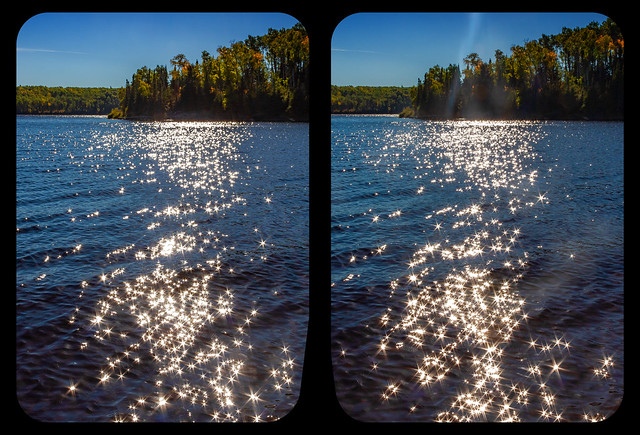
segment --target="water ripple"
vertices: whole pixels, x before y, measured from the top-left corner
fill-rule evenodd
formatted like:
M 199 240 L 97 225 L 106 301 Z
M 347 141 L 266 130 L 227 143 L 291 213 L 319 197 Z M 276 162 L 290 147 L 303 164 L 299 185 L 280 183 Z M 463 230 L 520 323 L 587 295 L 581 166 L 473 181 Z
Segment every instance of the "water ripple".
M 297 402 L 308 316 L 307 124 L 233 123 L 129 123 L 98 118 L 18 117 L 18 122 L 17 199 L 17 395 L 27 415 L 45 421 L 270 421 L 286 415 Z M 281 159 L 290 144 L 283 137 L 298 144 L 295 158 Z
M 603 419 L 614 411 L 622 396 L 622 190 L 621 182 L 622 125 L 521 122 L 418 122 L 394 118 L 334 116 L 332 120 L 332 303 L 333 359 L 337 394 L 342 407 L 355 419 L 370 421 L 574 421 Z M 601 139 L 600 130 L 611 130 L 606 142 L 590 141 L 592 148 L 582 149 L 564 127 Z M 598 146 L 617 150 L 605 164 L 597 158 Z M 565 184 L 567 175 L 577 178 L 575 186 Z M 374 246 L 386 247 L 376 253 Z

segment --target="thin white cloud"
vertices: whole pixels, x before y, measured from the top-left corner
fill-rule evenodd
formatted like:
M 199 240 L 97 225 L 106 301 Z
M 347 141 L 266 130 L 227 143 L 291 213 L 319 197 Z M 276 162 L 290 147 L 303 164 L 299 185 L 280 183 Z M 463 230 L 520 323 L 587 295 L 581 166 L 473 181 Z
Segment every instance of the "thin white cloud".
M 331 48 L 331 51 L 344 52 L 354 52 L 363 53 L 378 54 L 382 54 L 381 52 L 365 50 L 344 49 L 341 48 Z
M 32 48 L 28 48 L 18 47 L 17 50 L 19 52 L 35 52 L 56 53 L 73 54 L 77 54 L 84 55 L 89 53 L 77 51 L 58 50 L 48 49 Z

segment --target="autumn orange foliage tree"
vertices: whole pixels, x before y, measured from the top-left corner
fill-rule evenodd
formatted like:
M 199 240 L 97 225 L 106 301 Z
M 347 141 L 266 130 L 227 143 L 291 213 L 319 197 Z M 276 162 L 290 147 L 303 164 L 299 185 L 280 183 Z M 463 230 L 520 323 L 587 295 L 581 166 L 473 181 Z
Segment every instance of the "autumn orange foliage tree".
M 623 119 L 624 107 L 624 39 L 619 28 L 610 18 L 600 24 L 594 22 L 583 28 L 565 28 L 557 35 L 543 35 L 537 40 L 512 47 L 510 57 L 496 49 L 495 58 L 485 62 L 475 53 L 469 54 L 464 60 L 465 67 L 460 74 L 458 65 L 451 65 L 446 69 L 436 65 L 430 69 L 418 83 L 413 102 L 415 116 L 425 118 L 452 118 L 456 117 L 475 118 Z
M 265 36 L 248 36 L 246 40 L 234 42 L 227 47 L 218 47 L 216 57 L 204 50 L 200 59 L 192 63 L 182 54 L 176 55 L 170 62 L 172 68 L 169 72 L 165 66 L 158 66 L 153 70 L 146 67 L 139 68 L 133 75 L 131 83 L 127 80 L 121 104 L 125 118 L 150 118 L 183 117 L 203 119 L 308 120 L 309 41 L 304 27 L 299 23 L 288 29 L 269 29 Z

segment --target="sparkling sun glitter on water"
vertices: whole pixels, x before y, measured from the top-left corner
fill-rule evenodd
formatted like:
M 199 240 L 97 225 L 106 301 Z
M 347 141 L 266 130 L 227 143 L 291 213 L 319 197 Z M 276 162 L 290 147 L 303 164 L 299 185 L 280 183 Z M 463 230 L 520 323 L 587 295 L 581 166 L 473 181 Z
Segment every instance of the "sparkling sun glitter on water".
M 19 173 L 39 170 L 29 165 L 34 153 L 57 156 L 61 176 L 52 181 L 60 189 L 65 212 L 40 232 L 26 231 L 25 221 L 46 220 L 44 212 L 63 205 L 32 193 L 33 184 L 24 183 L 18 192 L 18 295 L 18 396 L 26 414 L 43 421 L 203 422 L 274 421 L 289 413 L 298 399 L 307 321 L 308 227 L 307 124 L 267 123 L 131 123 L 92 118 L 34 120 L 23 119 L 24 144 L 19 144 Z M 50 234 L 50 245 L 73 245 L 68 252 L 46 247 L 46 256 L 32 252 Z M 39 315 L 31 301 L 39 292 L 52 302 L 42 303 Z M 298 149 L 299 158 L 282 158 L 291 147 Z M 64 303 L 54 304 L 55 294 L 64 294 Z M 46 145 L 50 137 L 55 149 Z
M 594 252 L 612 252 L 612 260 L 595 279 L 607 283 L 602 297 L 621 302 L 622 288 L 619 273 L 621 201 L 614 199 L 604 217 L 602 208 L 588 209 L 593 223 L 582 222 L 574 195 L 575 183 L 561 158 L 554 157 L 556 136 L 585 134 L 571 125 L 518 122 L 429 122 L 383 117 L 333 117 L 332 290 L 333 360 L 338 398 L 345 411 L 356 419 L 367 421 L 594 421 L 612 414 L 621 398 L 621 307 L 608 302 L 612 313 L 598 311 L 598 301 L 585 301 L 586 285 L 578 275 L 593 272 Z M 575 225 L 600 227 L 596 219 L 614 219 L 618 222 L 600 239 L 577 240 L 561 229 L 571 217 L 566 208 L 573 209 Z M 604 338 L 601 327 L 615 324 L 614 340 Z M 610 186 L 620 181 L 614 169 Z M 576 141 L 565 141 L 563 147 L 577 146 Z M 584 310 L 592 313 L 588 320 L 579 313 Z M 595 392 L 591 400 L 585 390 Z

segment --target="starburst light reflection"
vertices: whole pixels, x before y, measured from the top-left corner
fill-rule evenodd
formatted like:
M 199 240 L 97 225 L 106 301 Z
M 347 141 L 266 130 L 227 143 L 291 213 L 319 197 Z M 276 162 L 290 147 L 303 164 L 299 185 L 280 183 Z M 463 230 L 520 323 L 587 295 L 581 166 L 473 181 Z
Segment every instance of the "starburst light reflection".
M 78 401 L 90 396 L 118 397 L 111 421 L 124 422 L 155 421 L 273 421 L 285 415 L 296 402 L 306 332 L 305 319 L 297 329 L 287 325 L 292 319 L 286 308 L 290 303 L 303 317 L 306 310 L 306 278 L 288 270 L 285 259 L 294 254 L 304 270 L 307 228 L 294 227 L 282 229 L 301 236 L 299 240 L 284 240 L 278 229 L 282 220 L 291 221 L 292 213 L 306 213 L 304 206 L 291 210 L 284 204 L 294 192 L 270 177 L 269 170 L 278 175 L 277 158 L 260 158 L 257 166 L 246 150 L 256 141 L 268 140 L 257 125 L 228 123 L 163 123 L 136 124 L 139 136 L 138 161 L 148 166 L 130 187 L 118 189 L 118 196 L 134 194 L 136 184 L 154 184 L 156 194 L 127 214 L 126 222 L 140 225 L 141 232 L 133 243 L 107 251 L 100 274 L 83 282 L 84 293 L 91 291 L 96 304 L 87 313 L 79 302 L 69 322 L 78 325 L 77 334 L 84 337 L 78 349 L 86 359 L 100 360 L 100 369 L 79 382 L 65 386 L 67 396 Z M 294 291 L 296 300 L 284 300 Z
M 370 186 L 386 186 L 386 197 L 362 194 L 362 205 L 346 198 L 352 192 L 336 190 L 333 208 L 336 222 L 334 240 L 347 240 L 350 231 L 363 247 L 334 244 L 332 292 L 335 296 L 332 311 L 333 325 L 345 322 L 350 328 L 334 326 L 334 375 L 340 403 L 354 418 L 369 421 L 427 421 L 450 422 L 492 421 L 586 421 L 599 414 L 586 404 L 577 412 L 563 408 L 568 380 L 578 377 L 577 370 L 590 370 L 595 380 L 605 378 L 613 366 L 607 356 L 596 365 L 577 369 L 582 362 L 572 360 L 571 336 L 547 336 L 530 326 L 532 306 L 520 292 L 532 260 L 538 256 L 541 248 L 530 244 L 527 230 L 554 200 L 549 192 L 540 191 L 539 157 L 531 144 L 544 140 L 544 133 L 535 123 L 461 122 L 410 124 L 420 132 L 395 132 L 390 125 L 388 135 L 363 129 L 361 143 L 353 132 L 344 137 L 334 133 L 334 186 L 349 180 L 351 187 L 362 181 L 335 169 L 352 164 L 368 176 Z M 340 308 L 346 303 L 352 312 L 360 299 L 379 310 L 360 308 L 362 319 L 359 325 Z M 376 394 L 380 400 L 365 405 L 366 398 L 357 399 L 356 390 Z M 364 217 L 372 216 L 378 226 L 361 223 L 357 207 L 367 208 Z M 403 197 L 402 214 L 393 196 Z M 403 169 L 401 181 L 388 176 Z M 377 252 L 372 244 L 385 245 L 385 252 Z M 386 144 L 375 149 L 373 137 Z M 348 215 L 342 201 L 354 209 Z M 353 156 L 361 152 L 361 164 Z M 384 270 L 388 280 L 384 286 Z

